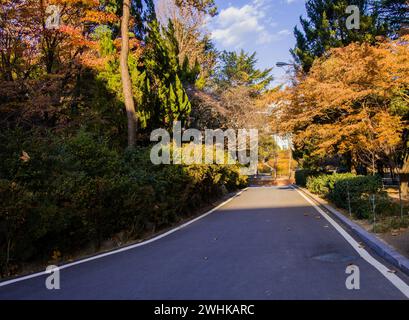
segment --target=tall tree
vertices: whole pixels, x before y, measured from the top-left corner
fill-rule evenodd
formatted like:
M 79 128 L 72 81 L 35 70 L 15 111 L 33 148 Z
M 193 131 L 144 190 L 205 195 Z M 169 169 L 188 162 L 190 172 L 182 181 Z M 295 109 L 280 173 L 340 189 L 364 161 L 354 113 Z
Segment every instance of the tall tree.
M 120 30 L 121 44 L 121 48 L 119 62 L 123 96 L 127 116 L 128 130 L 128 146 L 133 147 L 136 143 L 136 136 L 138 120 L 137 113 L 137 109 L 135 106 L 135 94 L 132 89 L 133 87 L 129 65 L 130 35 L 142 42 L 146 39 L 147 24 L 156 19 L 155 11 L 154 7 L 153 0 L 120 0 L 116 1 L 112 1 L 104 2 L 106 4 L 102 8 L 103 11 L 121 14 L 121 26 Z M 115 25 L 110 27 L 115 31 Z M 115 36 L 115 32 L 110 34 Z M 132 26 L 130 23 L 132 19 Z
M 404 37 L 404 41 L 396 40 L 372 46 L 366 43 L 361 44 L 355 43 L 342 48 L 333 49 L 324 57 L 317 59 L 307 76 L 303 77 L 297 86 L 287 89 L 288 95 L 282 95 L 278 100 L 285 101 L 277 111 L 281 130 L 293 133 L 294 143 L 300 157 L 311 164 L 319 165 L 325 158 L 344 156 L 345 161 L 351 160 L 356 169 L 364 165 L 372 173 L 383 168 L 397 171 L 407 153 L 408 104 L 409 72 L 408 52 L 409 48 L 407 41 Z
M 210 40 L 210 35 L 205 27 L 207 16 L 214 17 L 217 13 L 217 9 L 214 0 L 159 0 L 158 7 L 158 18 L 161 24 L 171 31 L 173 37 L 177 45 L 177 54 L 180 65 L 183 65 L 185 69 L 189 69 L 194 72 L 189 79 L 183 79 L 184 82 L 196 84 L 199 89 L 203 88 L 212 73 L 216 60 L 216 53 Z
M 297 27 L 294 28 L 294 33 L 296 40 L 296 47 L 291 52 L 296 62 L 301 66 L 304 71 L 309 71 L 315 58 L 322 56 L 325 52 L 331 48 L 345 46 L 353 42 L 365 42 L 374 43 L 377 36 L 384 36 L 388 35 L 388 25 L 386 21 L 379 18 L 378 1 L 372 2 L 369 0 L 306 0 L 306 6 L 307 18 L 300 17 L 300 21 L 302 30 Z M 347 29 L 347 18 L 352 14 L 346 12 L 347 6 L 354 5 L 358 7 L 360 19 L 359 29 Z
M 136 140 L 137 119 L 134 102 L 131 79 L 129 72 L 128 62 L 129 52 L 129 29 L 130 7 L 130 0 L 123 0 L 123 6 L 121 22 L 121 35 L 122 43 L 121 47 L 120 64 L 121 76 L 124 100 L 127 115 L 128 123 L 128 146 L 131 147 L 135 146 Z
M 218 86 L 222 89 L 229 87 L 234 87 L 243 86 L 251 88 L 256 92 L 260 92 L 267 88 L 273 79 L 271 74 L 272 68 L 268 68 L 263 70 L 257 68 L 256 52 L 249 54 L 242 50 L 239 52 L 230 52 L 224 51 L 220 56 L 220 60 L 218 65 L 218 69 L 215 76 L 215 80 Z
M 177 44 L 168 33 L 170 32 L 165 28 L 161 28 L 156 20 L 149 25 L 146 41 L 146 49 L 143 56 L 144 66 L 142 67 L 145 78 L 141 83 L 149 100 L 147 105 L 148 109 L 144 108 L 142 116 L 147 124 L 148 120 L 152 126 L 163 126 L 171 128 L 174 121 L 181 121 L 185 123 L 190 113 L 191 107 L 189 99 L 181 80 L 183 73 L 177 54 Z
M 377 8 L 380 20 L 386 22 L 389 28 L 389 37 L 395 37 L 399 34 L 406 28 L 406 32 L 408 31 L 407 28 L 409 28 L 409 2 L 406 0 L 372 0 L 372 6 Z

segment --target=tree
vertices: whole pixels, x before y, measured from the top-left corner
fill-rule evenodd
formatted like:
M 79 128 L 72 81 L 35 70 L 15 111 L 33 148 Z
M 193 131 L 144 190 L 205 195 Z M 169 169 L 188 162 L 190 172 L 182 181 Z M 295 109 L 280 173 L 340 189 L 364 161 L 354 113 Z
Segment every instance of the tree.
M 136 132 L 137 120 L 132 89 L 132 85 L 130 76 L 129 71 L 128 63 L 129 51 L 129 28 L 130 6 L 130 0 L 123 0 L 123 6 L 121 22 L 121 37 L 122 41 L 120 61 L 121 76 L 125 106 L 126 108 L 128 123 L 128 146 L 131 147 L 135 146 L 136 140 Z
M 387 20 L 379 18 L 378 5 L 377 1 L 373 2 L 371 7 L 370 0 L 355 0 L 351 1 L 341 0 L 307 0 L 306 5 L 307 19 L 300 17 L 300 22 L 302 27 L 302 31 L 297 27 L 294 28 L 294 33 L 296 40 L 296 45 L 294 49 L 290 50 L 296 62 L 302 67 L 303 71 L 307 72 L 311 67 L 315 58 L 320 57 L 328 50 L 335 47 L 342 47 L 354 42 L 366 42 L 374 44 L 377 36 L 384 36 L 388 35 L 388 25 Z M 347 13 L 346 8 L 350 5 L 356 5 L 359 9 L 360 22 L 359 29 L 354 29 L 348 30 L 346 20 L 351 13 Z
M 136 1 L 126 0 L 120 1 L 110 1 L 99 7 L 91 17 L 93 19 L 84 19 L 94 21 L 97 26 L 105 27 L 104 32 L 97 32 L 102 29 L 94 28 L 94 35 L 100 42 L 100 55 L 105 56 L 115 54 L 115 48 L 112 39 L 116 37 L 117 26 L 115 20 L 108 20 L 103 18 L 108 14 L 114 15 L 121 14 L 120 35 L 120 40 L 121 44 L 120 48 L 119 65 L 121 79 L 123 99 L 127 116 L 128 138 L 128 146 L 133 147 L 136 143 L 136 136 L 138 120 L 136 106 L 135 108 L 136 95 L 133 91 L 134 84 L 132 84 L 132 74 L 136 72 L 137 66 L 133 66 L 135 70 L 130 70 L 129 64 L 130 62 L 130 34 L 134 45 L 136 39 L 140 42 L 145 41 L 147 29 L 146 25 L 156 19 L 154 7 L 152 0 L 140 0 Z M 115 57 L 112 57 L 107 66 L 113 73 L 116 69 L 111 67 L 115 64 Z M 131 34 L 130 30 L 134 31 Z M 105 75 L 109 74 L 105 72 Z
M 255 93 L 259 93 L 266 89 L 273 79 L 270 73 L 271 73 L 272 68 L 261 70 L 256 67 L 257 61 L 256 56 L 256 52 L 249 54 L 241 50 L 239 53 L 235 52 L 229 52 L 225 51 L 221 54 L 218 66 L 218 69 L 215 76 L 215 81 L 218 87 L 222 90 L 228 87 L 233 87 L 244 86 L 252 89 Z
M 150 123 L 150 127 L 164 126 L 168 128 L 172 127 L 174 121 L 180 121 L 185 125 L 191 110 L 191 105 L 181 79 L 182 74 L 182 68 L 179 62 L 177 54 L 177 45 L 167 33 L 169 31 L 160 27 L 157 21 L 150 23 L 146 39 L 146 49 L 143 56 L 144 67 L 142 68 L 146 79 L 140 84 L 146 88 L 145 91 L 149 102 L 146 104 L 146 108 L 142 111 L 145 123 Z
M 189 69 L 191 75 L 182 81 L 190 85 L 195 85 L 202 90 L 212 73 L 216 60 L 216 52 L 210 40 L 210 35 L 205 28 L 206 20 L 207 16 L 215 16 L 217 13 L 217 8 L 213 0 L 160 0 L 158 4 L 158 19 L 162 25 L 168 29 L 177 46 L 177 54 L 180 64 L 185 70 Z
M 377 8 L 380 20 L 386 22 L 389 27 L 389 36 L 396 37 L 401 32 L 404 27 L 409 28 L 409 16 L 408 12 L 409 8 L 409 4 L 407 0 L 373 0 L 374 6 L 378 7 Z
M 299 158 L 311 166 L 314 162 L 319 164 L 324 158 L 342 156 L 346 163 L 351 163 L 356 170 L 363 166 L 373 173 L 384 168 L 395 171 L 403 165 L 402 156 L 407 153 L 407 140 L 408 116 L 409 63 L 407 59 L 409 47 L 404 37 L 402 40 L 388 41 L 372 46 L 366 43 L 361 44 L 355 43 L 343 48 L 331 49 L 328 55 L 315 61 L 308 75 L 300 78 L 298 85 L 289 88 L 277 98 L 288 103 L 282 103 L 276 114 L 280 117 L 277 120 L 282 131 L 293 133 L 295 147 Z

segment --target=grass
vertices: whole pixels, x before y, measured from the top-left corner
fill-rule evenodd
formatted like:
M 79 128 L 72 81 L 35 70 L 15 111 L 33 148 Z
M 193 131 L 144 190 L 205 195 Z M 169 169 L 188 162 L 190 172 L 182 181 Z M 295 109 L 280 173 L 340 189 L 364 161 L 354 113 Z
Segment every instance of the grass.
M 372 221 L 372 227 L 371 231 L 375 233 L 386 233 L 392 231 L 401 229 L 405 229 L 409 227 L 409 216 L 407 215 L 406 215 L 402 217 L 399 216 L 377 217 L 379 220 L 374 223 Z

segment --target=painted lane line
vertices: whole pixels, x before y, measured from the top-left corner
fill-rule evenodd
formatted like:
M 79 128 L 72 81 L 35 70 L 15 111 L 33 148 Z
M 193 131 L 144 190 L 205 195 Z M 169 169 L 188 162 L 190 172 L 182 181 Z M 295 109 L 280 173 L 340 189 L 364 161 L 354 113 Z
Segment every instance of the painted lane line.
M 409 286 L 395 274 L 390 272 L 390 269 L 388 268 L 373 257 L 354 239 L 336 222 L 316 204 L 310 199 L 306 195 L 296 188 L 292 187 L 295 190 L 305 199 L 326 219 L 345 239 L 358 253 L 362 258 L 370 264 L 376 269 L 384 276 L 399 290 L 409 299 Z
M 216 211 L 230 202 L 248 189 L 248 187 L 238 192 L 231 197 L 220 204 L 214 208 L 199 216 L 181 225 L 170 230 L 151 239 L 135 244 L 94 256 L 59 266 L 59 270 L 67 269 L 74 266 L 105 257 L 130 250 L 146 245 L 161 239 L 180 230 L 201 219 L 202 219 Z M 48 275 L 45 271 L 42 271 L 25 276 L 1 282 L 0 283 L 0 287 L 6 286 L 15 283 L 41 276 Z

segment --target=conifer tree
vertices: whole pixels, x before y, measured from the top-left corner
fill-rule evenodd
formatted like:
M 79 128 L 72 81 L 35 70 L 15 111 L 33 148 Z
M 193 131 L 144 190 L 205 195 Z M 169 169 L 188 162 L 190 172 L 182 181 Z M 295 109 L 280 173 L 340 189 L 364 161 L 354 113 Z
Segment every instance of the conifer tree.
M 374 43 L 377 36 L 384 36 L 388 35 L 388 24 L 386 20 L 379 17 L 379 1 L 361 0 L 309 0 L 306 3 L 307 18 L 300 17 L 300 21 L 302 30 L 295 26 L 294 33 L 296 40 L 296 47 L 291 52 L 296 62 L 301 66 L 304 71 L 309 71 L 315 58 L 321 56 L 331 48 L 338 47 L 342 47 L 354 42 L 363 42 Z M 358 29 L 348 29 L 346 22 L 351 13 L 347 13 L 347 6 L 354 5 L 359 8 L 360 22 Z

